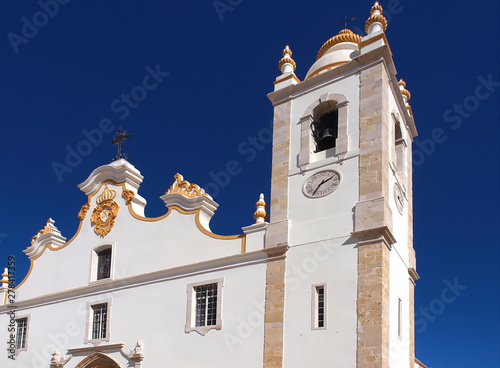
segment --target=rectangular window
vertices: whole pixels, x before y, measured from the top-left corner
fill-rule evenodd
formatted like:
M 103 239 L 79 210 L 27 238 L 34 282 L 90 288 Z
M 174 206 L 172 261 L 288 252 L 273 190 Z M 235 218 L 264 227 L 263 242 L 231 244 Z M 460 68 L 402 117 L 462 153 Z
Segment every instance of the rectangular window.
M 103 250 L 98 253 L 98 261 L 97 280 L 106 279 L 106 278 L 110 278 L 111 260 L 111 248 L 110 248 Z
M 107 330 L 107 303 L 102 303 L 104 304 L 91 305 L 93 318 L 92 321 L 92 332 L 91 337 L 93 340 L 98 339 L 102 339 L 106 338 Z
M 326 284 L 318 284 L 312 286 L 312 329 L 326 329 L 326 300 L 327 302 L 326 293 Z
M 217 283 L 195 287 L 196 299 L 196 327 L 205 326 L 211 326 L 216 324 L 217 310 Z
M 399 297 L 398 300 L 398 312 L 397 310 L 398 316 L 398 337 L 401 338 L 402 338 L 402 301 Z
M 28 323 L 28 318 L 21 318 L 16 320 L 16 333 L 15 348 L 18 350 L 25 350 L 26 348 L 27 335 Z
M 221 279 L 211 280 L 204 282 L 188 284 L 187 289 L 188 298 L 187 307 L 187 316 L 185 332 L 188 333 L 195 331 L 204 336 L 209 330 L 214 329 L 218 330 L 222 328 L 221 304 L 222 302 L 222 289 L 224 281 L 221 277 Z

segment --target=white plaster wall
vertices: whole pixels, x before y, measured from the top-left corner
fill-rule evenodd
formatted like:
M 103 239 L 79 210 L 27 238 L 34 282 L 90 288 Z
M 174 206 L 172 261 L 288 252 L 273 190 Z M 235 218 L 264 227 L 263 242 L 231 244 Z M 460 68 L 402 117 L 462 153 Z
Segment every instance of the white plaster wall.
M 352 368 L 356 367 L 356 358 L 357 336 L 356 332 L 357 320 L 356 310 L 357 288 L 357 251 L 352 243 L 348 243 L 347 237 L 322 242 L 292 247 L 288 252 L 287 261 L 286 284 L 284 353 L 284 367 L 291 368 L 310 368 L 335 367 Z M 326 283 L 327 298 L 326 321 L 326 329 L 313 330 L 311 318 L 312 314 L 312 284 Z
M 91 227 L 90 217 L 95 206 L 95 196 L 80 231 L 75 239 L 65 247 L 56 251 L 46 249 L 42 255 L 34 261 L 34 266 L 26 281 L 18 289 L 18 299 L 27 299 L 37 296 L 89 285 L 91 278 L 91 262 L 93 249 L 103 244 L 116 243 L 112 257 L 115 269 L 115 279 L 211 260 L 241 253 L 241 239 L 216 239 L 203 234 L 195 224 L 195 214 L 182 214 L 174 210 L 167 217 L 157 221 L 145 221 L 134 218 L 130 213 L 121 195 L 121 187 L 109 185 L 110 189 L 118 191 L 115 200 L 121 206 L 113 230 L 103 238 L 97 235 Z M 252 249 L 259 248 L 259 245 L 253 244 Z M 263 248 L 263 239 L 259 249 Z
M 128 353 L 134 346 L 138 338 L 144 341 L 144 367 L 257 367 L 262 365 L 264 337 L 263 322 L 264 317 L 263 304 L 265 297 L 266 263 L 260 263 L 216 272 L 208 270 L 202 273 L 117 291 L 110 291 L 89 297 L 70 300 L 26 310 L 19 310 L 18 314 L 32 313 L 29 340 L 29 351 L 21 353 L 15 362 L 9 361 L 6 367 L 19 368 L 46 368 L 55 348 L 60 349 L 62 355 L 70 348 L 77 348 L 93 345 L 84 343 L 87 320 L 87 302 L 96 302 L 112 299 L 110 314 L 110 341 L 101 345 L 124 343 L 124 350 Z M 204 337 L 195 332 L 185 333 L 187 298 L 187 284 L 224 277 L 222 304 L 222 314 L 223 326 L 221 330 L 211 330 Z M 73 368 L 85 357 L 75 357 L 64 368 Z M 110 354 L 125 367 L 127 366 L 124 358 L 119 354 Z M 0 315 L 0 320 L 4 327 L 6 315 Z
M 390 363 L 390 367 L 399 368 L 409 367 L 409 292 L 408 255 L 408 202 L 406 196 L 404 200 L 404 211 L 401 215 L 396 206 L 394 195 L 394 187 L 395 183 L 399 183 L 403 191 L 407 181 L 406 177 L 390 172 L 389 189 L 389 193 L 390 197 L 388 202 L 392 212 L 393 224 L 393 234 L 396 240 L 390 255 Z M 389 93 L 389 112 L 399 111 L 400 120 L 402 125 L 402 134 L 408 144 L 411 145 L 411 140 L 404 128 L 404 115 L 405 111 L 401 111 L 395 98 L 393 93 Z M 398 338 L 398 298 L 402 299 L 402 336 Z M 391 156 L 395 153 L 393 146 L 394 131 L 391 136 Z M 394 130 L 394 124 L 391 116 L 391 122 L 390 127 Z M 396 163 L 395 157 L 392 156 L 392 161 Z M 399 93 L 399 89 L 394 92 Z

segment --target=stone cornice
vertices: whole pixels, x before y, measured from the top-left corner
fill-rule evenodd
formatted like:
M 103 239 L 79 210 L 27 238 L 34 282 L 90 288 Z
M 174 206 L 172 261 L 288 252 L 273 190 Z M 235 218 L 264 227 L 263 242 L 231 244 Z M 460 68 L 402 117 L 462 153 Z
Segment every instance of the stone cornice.
M 9 304 L 0 306 L 0 315 L 14 309 L 18 310 L 35 307 L 99 294 L 103 292 L 108 292 L 127 289 L 137 287 L 142 285 L 163 282 L 173 279 L 182 278 L 196 274 L 200 274 L 232 268 L 238 266 L 246 266 L 259 263 L 266 262 L 268 258 L 276 257 L 287 250 L 288 246 L 284 247 L 275 247 L 270 251 L 265 249 L 221 258 L 213 260 L 151 272 L 145 274 L 135 275 L 118 279 L 95 283 L 72 289 L 40 296 L 29 299 L 16 301 L 15 305 Z
M 382 241 L 390 251 L 392 248 L 392 244 L 396 243 L 396 240 L 389 228 L 385 226 L 376 228 L 358 231 L 351 233 L 352 237 L 360 240 L 357 245 L 357 247 L 376 243 Z

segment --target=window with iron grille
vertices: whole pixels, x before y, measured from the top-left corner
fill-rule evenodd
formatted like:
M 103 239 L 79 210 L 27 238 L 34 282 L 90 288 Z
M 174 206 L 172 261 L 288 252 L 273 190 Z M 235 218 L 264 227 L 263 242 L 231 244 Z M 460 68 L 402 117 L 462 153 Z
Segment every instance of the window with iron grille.
M 93 318 L 92 321 L 92 326 L 91 339 L 101 339 L 106 338 L 107 330 L 108 306 L 107 302 L 102 304 L 91 305 Z
M 196 299 L 196 327 L 205 326 L 211 326 L 216 324 L 217 312 L 217 285 L 215 282 L 214 284 L 204 285 L 195 287 Z
M 98 252 L 97 279 L 98 280 L 109 278 L 110 278 L 111 262 L 111 248 L 109 248 Z
M 27 332 L 28 326 L 28 318 L 21 318 L 16 320 L 16 334 L 15 347 L 16 349 L 21 350 L 26 349 Z
M 203 282 L 191 283 L 187 287 L 188 300 L 187 305 L 187 316 L 185 332 L 188 333 L 195 331 L 204 336 L 209 330 L 214 329 L 218 330 L 222 328 L 222 318 L 221 314 L 222 308 L 222 290 L 224 282 L 223 278 Z

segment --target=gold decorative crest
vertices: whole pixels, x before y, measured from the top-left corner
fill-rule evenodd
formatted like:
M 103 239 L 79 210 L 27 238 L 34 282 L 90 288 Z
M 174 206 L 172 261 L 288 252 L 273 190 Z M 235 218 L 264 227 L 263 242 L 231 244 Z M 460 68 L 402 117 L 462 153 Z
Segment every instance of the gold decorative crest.
M 54 225 L 55 221 L 50 218 L 49 218 L 46 224 L 43 229 L 40 230 L 36 235 L 32 237 L 31 244 L 32 246 L 35 241 L 36 241 L 38 237 L 44 234 L 49 233 L 56 231 L 58 231 L 56 227 Z
M 109 189 L 107 183 L 102 194 L 98 197 L 96 201 L 97 205 L 92 214 L 91 218 L 91 222 L 95 225 L 94 230 L 96 233 L 102 237 L 106 236 L 112 229 L 115 223 L 115 220 L 118 214 L 119 209 L 119 205 L 114 201 L 116 195 L 116 191 Z
M 174 177 L 176 179 L 172 185 L 165 194 L 179 193 L 189 198 L 193 198 L 199 196 L 205 195 L 205 196 L 209 195 L 200 187 L 196 184 L 192 184 L 185 180 L 181 174 L 177 173 Z
M 133 191 L 132 190 L 124 189 L 122 192 L 122 196 L 125 198 L 127 205 L 130 204 L 133 199 L 135 195 Z
M 80 220 L 81 221 L 86 218 L 86 214 L 90 207 L 90 205 L 91 204 L 87 203 L 83 205 L 78 215 L 78 217 Z

